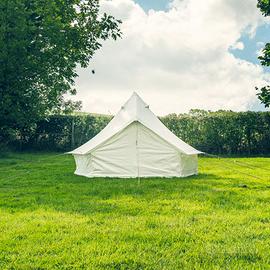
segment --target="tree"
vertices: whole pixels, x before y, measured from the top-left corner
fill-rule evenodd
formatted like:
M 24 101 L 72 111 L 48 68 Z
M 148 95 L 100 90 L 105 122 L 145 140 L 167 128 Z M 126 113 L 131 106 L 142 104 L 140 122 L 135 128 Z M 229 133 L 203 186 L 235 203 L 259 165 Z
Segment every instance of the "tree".
M 259 93 L 257 95 L 262 104 L 264 104 L 266 108 L 269 107 L 270 107 L 270 86 L 265 86 L 261 88 Z M 257 86 L 256 89 L 257 90 L 258 90 Z
M 261 88 L 259 93 L 257 95 L 261 102 L 262 103 L 266 106 L 264 107 L 270 107 L 270 86 L 266 86 L 262 88 Z M 270 43 L 267 43 L 264 48 L 260 57 L 259 55 L 259 60 L 260 60 L 262 65 L 265 66 L 270 66 Z M 270 1 L 268 0 L 258 0 L 258 4 L 257 5 L 258 7 L 261 11 L 264 16 L 269 16 L 270 14 Z M 259 89 L 257 88 L 256 88 L 257 90 Z
M 75 68 L 79 65 L 85 68 L 94 54 L 101 46 L 101 41 L 110 38 L 116 39 L 122 35 L 119 26 L 121 22 L 110 15 L 100 13 L 99 0 L 0 0 L 0 116 L 0 141 L 6 139 L 10 131 L 27 129 L 38 120 L 52 113 L 67 108 L 72 108 L 72 103 L 64 100 L 64 94 L 76 94 L 74 87 L 74 79 L 78 76 Z

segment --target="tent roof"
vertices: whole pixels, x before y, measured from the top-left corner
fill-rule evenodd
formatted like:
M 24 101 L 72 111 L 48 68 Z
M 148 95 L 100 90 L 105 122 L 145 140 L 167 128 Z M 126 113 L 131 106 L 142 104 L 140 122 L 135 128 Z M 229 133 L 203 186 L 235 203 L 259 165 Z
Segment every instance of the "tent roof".
M 140 97 L 135 91 L 127 102 L 122 106 L 120 111 L 116 115 L 102 131 L 89 141 L 76 149 L 68 153 L 75 154 L 86 154 L 90 152 L 104 142 L 116 134 L 135 121 L 139 122 L 162 138 L 169 143 L 175 147 L 180 151 L 188 155 L 197 154 L 202 153 L 184 142 L 171 132 L 155 115 L 149 108 L 149 107 Z

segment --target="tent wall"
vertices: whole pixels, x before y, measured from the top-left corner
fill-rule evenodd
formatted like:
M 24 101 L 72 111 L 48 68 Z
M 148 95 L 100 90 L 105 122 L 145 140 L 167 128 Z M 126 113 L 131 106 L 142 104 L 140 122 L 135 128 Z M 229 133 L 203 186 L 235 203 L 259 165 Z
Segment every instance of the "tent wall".
M 166 177 L 180 176 L 180 159 L 179 152 L 173 147 L 171 145 L 144 126 L 138 123 L 138 152 L 139 168 L 139 172 L 140 176 L 145 177 L 155 176 Z
M 191 175 L 197 173 L 197 155 L 188 156 L 179 152 L 178 150 L 163 139 L 138 122 L 133 122 L 129 126 L 100 145 L 88 154 L 84 155 L 78 155 L 74 154 L 77 170 L 74 172 L 79 175 L 83 175 L 89 177 L 120 177 L 124 178 L 135 177 L 155 177 L 171 177 L 175 176 L 178 177 Z
M 198 156 L 196 155 L 187 155 L 180 153 L 180 167 L 181 165 L 180 173 L 182 177 L 186 177 L 191 175 L 198 174 Z
M 128 126 L 128 127 L 118 134 L 117 134 L 101 145 L 95 150 L 91 152 L 92 158 L 92 163 L 93 169 L 92 173 L 96 176 L 122 177 L 136 177 L 137 175 L 136 147 L 136 125 L 132 124 Z
M 86 176 L 91 173 L 92 167 L 91 169 L 90 155 L 79 155 L 75 154 L 73 155 L 75 160 L 76 166 L 75 174 L 79 175 Z
M 75 159 L 82 159 L 83 156 L 86 159 L 82 163 L 83 167 L 76 169 L 75 174 L 84 175 L 90 177 L 137 177 L 137 170 L 136 147 L 136 131 L 137 133 L 136 125 L 132 124 L 118 134 L 115 135 L 101 145 L 95 149 L 90 153 L 77 158 L 77 155 L 74 155 Z M 80 162 L 76 162 L 80 167 Z M 87 163 L 87 167 L 83 166 Z

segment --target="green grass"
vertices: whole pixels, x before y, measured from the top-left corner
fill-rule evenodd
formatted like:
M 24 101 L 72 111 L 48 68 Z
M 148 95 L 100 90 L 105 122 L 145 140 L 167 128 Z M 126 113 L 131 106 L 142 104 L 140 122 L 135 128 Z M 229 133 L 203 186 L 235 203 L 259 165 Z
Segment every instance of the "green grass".
M 223 159 L 199 158 L 200 175 L 183 179 L 143 179 L 139 185 L 136 179 L 127 180 L 119 179 L 89 179 L 73 175 L 74 164 L 72 156 L 55 156 L 51 154 L 13 154 L 0 158 L 0 269 L 165 269 L 270 269 L 270 158 L 239 158 L 238 161 L 247 163 L 250 167 L 241 167 L 231 159 Z

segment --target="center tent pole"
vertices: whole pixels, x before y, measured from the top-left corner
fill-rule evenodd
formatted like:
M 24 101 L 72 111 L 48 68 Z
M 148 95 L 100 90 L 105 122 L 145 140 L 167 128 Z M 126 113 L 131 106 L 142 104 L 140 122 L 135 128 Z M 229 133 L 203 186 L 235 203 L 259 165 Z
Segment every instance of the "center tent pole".
M 139 185 L 141 181 L 140 178 L 140 171 L 139 156 L 139 152 L 138 137 L 138 122 L 136 122 L 136 152 L 137 168 L 137 175 L 138 183 Z

